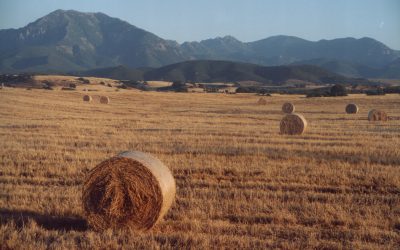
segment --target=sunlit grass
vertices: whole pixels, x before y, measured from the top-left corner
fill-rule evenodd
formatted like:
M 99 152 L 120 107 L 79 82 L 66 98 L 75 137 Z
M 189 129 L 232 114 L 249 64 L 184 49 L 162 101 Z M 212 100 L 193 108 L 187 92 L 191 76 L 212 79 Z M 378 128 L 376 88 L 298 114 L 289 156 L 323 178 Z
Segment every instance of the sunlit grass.
M 369 97 L 360 95 L 338 98 L 322 98 L 308 99 L 301 96 L 279 96 L 267 97 L 268 105 L 256 106 L 257 96 L 246 94 L 229 95 L 193 93 L 161 93 L 124 90 L 118 92 L 104 88 L 94 94 L 99 95 L 106 91 L 112 102 L 108 105 L 100 104 L 96 98 L 92 103 L 82 103 L 82 92 L 11 89 L 0 90 L 0 245 L 12 248 L 160 248 L 222 248 L 264 248 L 268 247 L 291 248 L 397 248 L 400 240 L 400 95 L 388 95 L 381 97 Z M 177 181 L 177 195 L 175 203 L 161 223 L 151 232 L 144 234 L 121 231 L 94 232 L 85 227 L 80 204 L 81 184 L 86 173 L 98 163 L 124 150 L 138 150 L 154 154 L 170 167 Z M 282 117 L 281 106 L 286 101 L 294 102 L 297 112 L 303 114 L 309 123 L 306 133 L 301 136 L 284 136 L 279 134 L 279 122 Z M 385 109 L 391 118 L 387 123 L 367 121 L 368 111 L 373 108 Z M 347 103 L 357 103 L 361 111 L 355 115 L 347 115 L 344 110 Z

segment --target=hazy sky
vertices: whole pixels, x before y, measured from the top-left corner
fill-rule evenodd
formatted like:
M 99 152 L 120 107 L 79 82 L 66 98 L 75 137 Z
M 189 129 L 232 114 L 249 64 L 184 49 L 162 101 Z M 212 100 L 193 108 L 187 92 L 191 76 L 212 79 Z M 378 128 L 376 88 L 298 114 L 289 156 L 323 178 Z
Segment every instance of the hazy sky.
M 342 37 L 351 37 L 360 38 L 365 36 L 374 38 L 394 49 L 400 50 L 400 0 L 195 0 L 69 0 L 0 0 L 0 29 L 21 27 L 57 9 L 72 9 L 87 12 L 102 12 L 111 16 L 120 18 L 138 27 L 151 32 L 165 39 L 175 40 L 179 42 L 188 41 L 198 41 L 219 36 L 231 35 L 242 41 L 253 41 L 276 35 L 291 35 L 314 41 L 322 39 L 330 39 Z

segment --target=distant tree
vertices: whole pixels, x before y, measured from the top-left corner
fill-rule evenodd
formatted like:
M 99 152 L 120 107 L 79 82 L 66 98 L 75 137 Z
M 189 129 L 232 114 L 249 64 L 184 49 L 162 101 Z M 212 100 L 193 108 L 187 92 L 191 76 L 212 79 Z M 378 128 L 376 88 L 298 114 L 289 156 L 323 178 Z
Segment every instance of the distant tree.
M 330 90 L 330 96 L 347 96 L 347 91 L 345 87 L 345 86 L 339 84 L 335 84 L 337 85 L 332 86 Z
M 269 94 L 267 90 L 265 89 L 260 89 L 258 92 L 259 95 L 264 95 Z
M 242 87 L 238 87 L 236 91 L 238 93 L 259 93 L 260 89 L 259 87 L 249 86 L 240 86 Z
M 76 89 L 76 84 L 74 83 L 70 83 L 69 86 L 69 88 Z
M 172 85 L 171 84 L 171 89 L 175 91 L 176 92 L 188 92 L 186 84 L 182 81 L 174 81 Z
M 386 93 L 399 93 L 400 95 L 400 86 L 392 86 L 390 87 L 386 87 L 383 91 Z

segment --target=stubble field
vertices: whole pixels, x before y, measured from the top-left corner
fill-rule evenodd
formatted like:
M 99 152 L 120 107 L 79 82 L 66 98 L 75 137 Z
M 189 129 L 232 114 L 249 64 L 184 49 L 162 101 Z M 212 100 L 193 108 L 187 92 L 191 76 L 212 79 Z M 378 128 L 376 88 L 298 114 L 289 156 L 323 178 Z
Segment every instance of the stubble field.
M 96 92 L 92 95 L 107 94 L 112 102 L 108 105 L 100 104 L 96 96 L 92 103 L 82 103 L 83 92 L 12 89 L 2 89 L 0 93 L 0 249 L 79 249 L 196 248 L 266 248 L 395 249 L 400 246 L 400 95 L 369 97 L 362 95 L 337 98 L 317 98 L 309 99 L 299 96 L 268 96 L 266 106 L 256 105 L 258 96 L 243 94 L 236 95 L 139 92 L 135 90 Z M 149 233 L 136 233 L 125 230 L 109 230 L 99 233 L 87 228 L 80 203 L 81 187 L 85 174 L 102 161 L 125 150 L 138 150 L 154 154 L 171 169 L 178 185 L 176 201 L 163 220 Z M 281 106 L 285 101 L 294 102 L 297 112 L 303 114 L 309 123 L 306 133 L 300 136 L 279 135 L 279 122 L 282 117 Z M 391 119 L 387 122 L 368 122 L 367 113 L 372 107 L 386 110 Z M 351 102 L 359 104 L 360 112 L 355 115 L 344 114 L 345 105 Z

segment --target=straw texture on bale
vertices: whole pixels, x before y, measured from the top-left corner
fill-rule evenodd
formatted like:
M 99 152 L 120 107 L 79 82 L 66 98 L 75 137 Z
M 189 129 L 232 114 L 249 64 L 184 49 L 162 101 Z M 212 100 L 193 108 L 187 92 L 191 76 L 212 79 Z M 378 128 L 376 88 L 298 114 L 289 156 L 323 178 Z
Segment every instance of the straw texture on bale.
M 102 162 L 89 172 L 84 183 L 82 199 L 84 213 L 89 225 L 94 229 L 99 231 L 109 228 L 129 228 L 134 230 L 143 231 L 151 229 L 164 215 L 170 207 L 175 197 L 176 188 L 174 179 L 171 172 L 161 161 L 149 154 L 137 151 L 125 152 Z
M 90 102 L 92 101 L 92 97 L 89 95 L 84 95 L 83 97 L 83 101 Z
M 105 104 L 109 104 L 109 101 L 110 103 L 109 97 L 105 96 L 101 96 L 100 99 L 100 103 Z
M 371 121 L 386 121 L 388 120 L 388 116 L 387 113 L 381 110 L 378 110 L 374 109 L 370 111 L 369 110 L 368 116 L 368 120 Z
M 295 110 L 295 106 L 291 103 L 284 103 L 282 106 L 282 111 L 285 113 L 290 114 L 294 112 Z
M 281 120 L 280 125 L 280 130 L 281 134 L 295 135 L 299 135 L 303 133 L 307 127 L 307 122 L 305 118 L 302 115 L 298 114 L 288 114 Z
M 358 107 L 356 104 L 348 104 L 345 109 L 346 113 L 349 114 L 354 114 L 358 113 L 359 108 Z
M 266 99 L 264 98 L 260 98 L 257 103 L 259 105 L 266 105 L 267 103 Z

